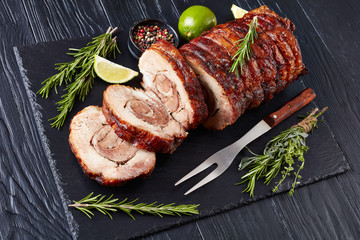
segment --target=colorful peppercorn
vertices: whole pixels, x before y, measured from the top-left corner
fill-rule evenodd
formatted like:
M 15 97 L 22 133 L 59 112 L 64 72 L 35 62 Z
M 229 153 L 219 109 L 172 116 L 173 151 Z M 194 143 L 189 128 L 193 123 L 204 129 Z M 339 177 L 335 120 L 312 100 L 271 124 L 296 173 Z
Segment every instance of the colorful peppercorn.
M 159 27 L 160 26 L 154 25 L 141 25 L 134 29 L 133 35 L 133 39 L 136 45 L 142 50 L 144 50 L 150 47 L 155 42 L 163 39 L 173 44 L 175 44 L 175 42 L 174 35 L 170 33 L 168 29 Z

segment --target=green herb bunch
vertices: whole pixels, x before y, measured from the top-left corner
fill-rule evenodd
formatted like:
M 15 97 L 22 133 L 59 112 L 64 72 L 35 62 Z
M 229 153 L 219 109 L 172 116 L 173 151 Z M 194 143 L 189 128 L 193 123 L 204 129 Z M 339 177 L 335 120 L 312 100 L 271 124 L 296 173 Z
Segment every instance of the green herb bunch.
M 67 53 L 75 58 L 73 61 L 65 63 L 57 63 L 55 69 L 59 71 L 58 73 L 48 78 L 42 82 L 42 88 L 37 93 L 41 95 L 44 98 L 48 98 L 50 92 L 53 87 L 57 95 L 58 93 L 57 88 L 63 84 L 68 84 L 65 89 L 66 93 L 62 96 L 60 101 L 56 103 L 59 114 L 50 120 L 52 122 L 50 126 L 60 129 L 63 125 L 68 114 L 72 109 L 76 98 L 78 95 L 79 100 L 84 101 L 86 96 L 94 84 L 95 73 L 93 68 L 94 56 L 98 55 L 105 58 L 112 54 L 115 57 L 116 52 L 120 52 L 117 46 L 116 37 L 112 37 L 112 35 L 118 28 L 113 29 L 110 27 L 107 32 L 95 38 L 84 47 L 80 49 L 70 48 L 71 53 Z
M 155 202 L 150 204 L 144 203 L 136 203 L 137 199 L 130 201 L 126 199 L 120 202 L 118 198 L 113 198 L 113 194 L 108 198 L 104 195 L 91 196 L 94 194 L 90 193 L 89 195 L 79 201 L 74 201 L 74 204 L 70 204 L 69 207 L 74 207 L 79 210 L 85 214 L 90 218 L 95 215 L 93 214 L 92 209 L 96 210 L 108 216 L 112 219 L 111 213 L 116 212 L 120 210 L 128 214 L 131 218 L 135 219 L 131 213 L 134 211 L 141 214 L 145 213 L 155 215 L 162 217 L 162 215 L 179 215 L 177 216 L 186 215 L 199 214 L 197 207 L 200 205 L 196 204 L 180 205 L 175 205 L 174 203 L 165 205 L 163 204 L 158 204 Z
M 277 175 L 281 171 L 282 177 L 272 190 L 273 192 L 277 192 L 280 186 L 286 178 L 292 174 L 295 176 L 289 194 L 293 195 L 295 186 L 300 183 L 298 179 L 301 179 L 300 171 L 304 168 L 305 160 L 304 155 L 309 148 L 306 144 L 305 140 L 308 135 L 308 132 L 317 127 L 318 120 L 316 119 L 328 108 L 325 108 L 316 115 L 314 114 L 319 110 L 316 108 L 303 120 L 296 125 L 282 132 L 271 140 L 267 144 L 262 155 L 255 154 L 249 150 L 254 156 L 243 158 L 239 166 L 239 171 L 245 169 L 249 169 L 247 173 L 240 178 L 244 180 L 236 185 L 248 182 L 247 188 L 242 192 L 249 192 L 250 196 L 254 196 L 255 183 L 257 179 L 264 178 L 264 183 L 268 185 Z M 301 164 L 297 166 L 296 172 L 294 166 L 296 158 Z
M 236 42 L 236 43 L 240 43 L 235 47 L 239 48 L 235 54 L 232 58 L 232 60 L 234 60 L 233 64 L 230 70 L 230 72 L 235 72 L 237 76 L 238 78 L 239 76 L 239 71 L 238 69 L 240 65 L 241 74 L 242 72 L 243 74 L 243 68 L 245 64 L 245 60 L 250 61 L 250 60 L 252 53 L 251 44 L 253 44 L 255 39 L 257 39 L 258 35 L 256 29 L 258 25 L 257 17 L 254 17 L 250 23 L 249 25 L 249 29 L 245 37 Z

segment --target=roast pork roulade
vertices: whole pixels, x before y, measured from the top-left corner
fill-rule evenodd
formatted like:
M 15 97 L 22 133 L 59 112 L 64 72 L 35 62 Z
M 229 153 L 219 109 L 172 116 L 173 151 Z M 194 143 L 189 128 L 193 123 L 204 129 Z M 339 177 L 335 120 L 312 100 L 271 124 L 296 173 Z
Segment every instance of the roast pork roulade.
M 180 52 L 192 68 L 205 88 L 213 99 L 208 105 L 209 117 L 204 126 L 211 129 L 220 130 L 233 123 L 246 109 L 259 106 L 262 102 L 268 101 L 277 93 L 282 90 L 292 82 L 307 72 L 302 60 L 301 53 L 296 39 L 293 34 L 294 26 L 289 20 L 280 17 L 265 6 L 247 12 L 244 17 L 215 27 L 181 47 Z M 232 58 L 237 50 L 238 41 L 246 35 L 251 21 L 256 15 L 258 19 L 258 37 L 251 46 L 253 54 L 250 60 L 246 62 L 242 72 L 238 78 L 235 73 L 229 72 L 233 63 Z
M 152 91 L 146 92 L 140 89 L 135 89 L 121 85 L 113 85 L 108 87 L 104 93 L 103 100 L 103 113 L 107 121 L 112 127 L 119 137 L 133 143 L 136 147 L 156 152 L 168 153 L 172 153 L 176 148 L 186 137 L 187 133 L 181 125 L 171 117 L 163 103 L 157 97 Z
M 153 91 L 165 105 L 173 118 L 181 124 L 186 129 L 195 128 L 207 118 L 207 108 L 202 91 L 201 86 L 195 74 L 186 62 L 176 47 L 167 41 L 163 40 L 157 42 L 144 52 L 139 60 L 139 69 L 143 75 L 143 79 L 142 86 L 148 91 Z
M 107 123 L 100 107 L 94 106 L 89 106 L 78 113 L 72 120 L 70 126 L 70 131 L 69 140 L 70 146 L 85 174 L 92 179 L 94 179 L 101 184 L 107 186 L 118 186 L 122 185 L 128 181 L 137 178 L 147 177 L 154 169 L 156 160 L 154 152 L 150 152 L 137 148 L 130 143 L 118 137 L 113 130 Z

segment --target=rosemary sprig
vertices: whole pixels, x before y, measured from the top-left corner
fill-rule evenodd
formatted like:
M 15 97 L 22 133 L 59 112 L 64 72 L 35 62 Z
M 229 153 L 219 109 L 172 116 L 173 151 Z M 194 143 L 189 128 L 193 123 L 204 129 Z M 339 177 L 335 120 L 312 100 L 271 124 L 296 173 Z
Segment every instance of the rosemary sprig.
M 63 125 L 68 113 L 72 110 L 76 97 L 79 96 L 79 100 L 84 101 L 86 96 L 92 87 L 94 82 L 95 75 L 93 67 L 94 57 L 96 54 L 105 58 L 112 54 L 115 58 L 116 51 L 120 53 L 116 43 L 116 37 L 112 38 L 112 34 L 118 29 L 116 28 L 112 29 L 110 26 L 106 33 L 96 37 L 83 48 L 79 49 L 70 48 L 71 53 L 67 53 L 75 58 L 72 62 L 54 64 L 59 72 L 43 81 L 41 89 L 36 93 L 40 94 L 43 98 L 48 98 L 51 89 L 53 88 L 58 95 L 57 87 L 61 86 L 63 83 L 67 84 L 72 81 L 65 89 L 66 93 L 60 98 L 62 98 L 57 104 L 57 109 L 60 113 L 55 117 L 50 119 L 52 127 L 59 129 Z
M 111 214 L 120 210 L 126 213 L 134 220 L 135 220 L 134 216 L 132 215 L 132 211 L 142 214 L 146 213 L 162 217 L 164 215 L 179 215 L 177 216 L 186 215 L 199 214 L 198 208 L 199 204 L 177 205 L 173 203 L 165 205 L 163 204 L 158 204 L 155 202 L 150 204 L 144 203 L 136 203 L 137 199 L 130 201 L 126 199 L 121 201 L 117 198 L 113 198 L 113 195 L 107 198 L 103 195 L 100 194 L 95 196 L 91 192 L 89 195 L 79 201 L 74 201 L 74 204 L 70 204 L 69 207 L 74 207 L 79 210 L 85 214 L 90 218 L 95 215 L 92 211 L 92 208 L 108 216 L 113 219 Z
M 245 168 L 250 170 L 240 179 L 245 179 L 241 182 L 236 184 L 236 185 L 248 182 L 247 188 L 242 192 L 249 192 L 250 196 L 254 196 L 255 181 L 261 178 L 265 179 L 264 183 L 268 185 L 277 175 L 283 166 L 283 170 L 281 171 L 282 177 L 280 180 L 272 190 L 273 192 L 277 192 L 284 180 L 293 173 L 295 177 L 289 194 L 293 195 L 295 186 L 301 182 L 297 181 L 302 178 L 299 172 L 304 168 L 305 160 L 304 155 L 309 148 L 306 144 L 305 140 L 308 135 L 307 133 L 317 127 L 318 120 L 317 119 L 321 114 L 327 110 L 327 107 L 315 115 L 318 110 L 316 107 L 308 116 L 296 125 L 282 132 L 271 140 L 267 144 L 262 155 L 255 154 L 250 151 L 253 156 L 243 158 L 239 166 L 239 171 L 245 169 Z M 293 166 L 295 163 L 294 159 L 296 159 L 302 164 L 297 166 L 298 168 L 296 172 L 292 172 L 295 170 Z
M 249 29 L 245 37 L 236 42 L 236 43 L 240 43 L 236 46 L 238 49 L 234 56 L 233 55 L 232 60 L 234 60 L 233 64 L 230 70 L 230 72 L 235 72 L 237 77 L 239 77 L 239 71 L 238 69 L 240 65 L 241 74 L 242 72 L 243 74 L 243 69 L 246 60 L 249 61 L 252 54 L 251 45 L 258 36 L 256 29 L 258 25 L 257 17 L 254 17 L 249 25 Z

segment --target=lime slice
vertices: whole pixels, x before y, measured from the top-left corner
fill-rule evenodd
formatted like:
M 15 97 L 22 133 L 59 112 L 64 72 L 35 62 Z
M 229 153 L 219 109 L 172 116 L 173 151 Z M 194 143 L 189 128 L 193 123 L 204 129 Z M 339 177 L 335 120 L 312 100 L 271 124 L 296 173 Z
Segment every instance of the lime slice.
M 120 65 L 112 62 L 104 58 L 97 55 L 95 55 L 94 64 L 94 69 L 98 77 L 99 77 L 103 80 L 109 83 L 121 84 L 126 82 L 137 76 L 138 76 L 138 72 Z
M 240 18 L 242 18 L 248 11 L 245 10 L 233 4 L 231 8 L 231 10 L 233 14 L 235 19 Z

